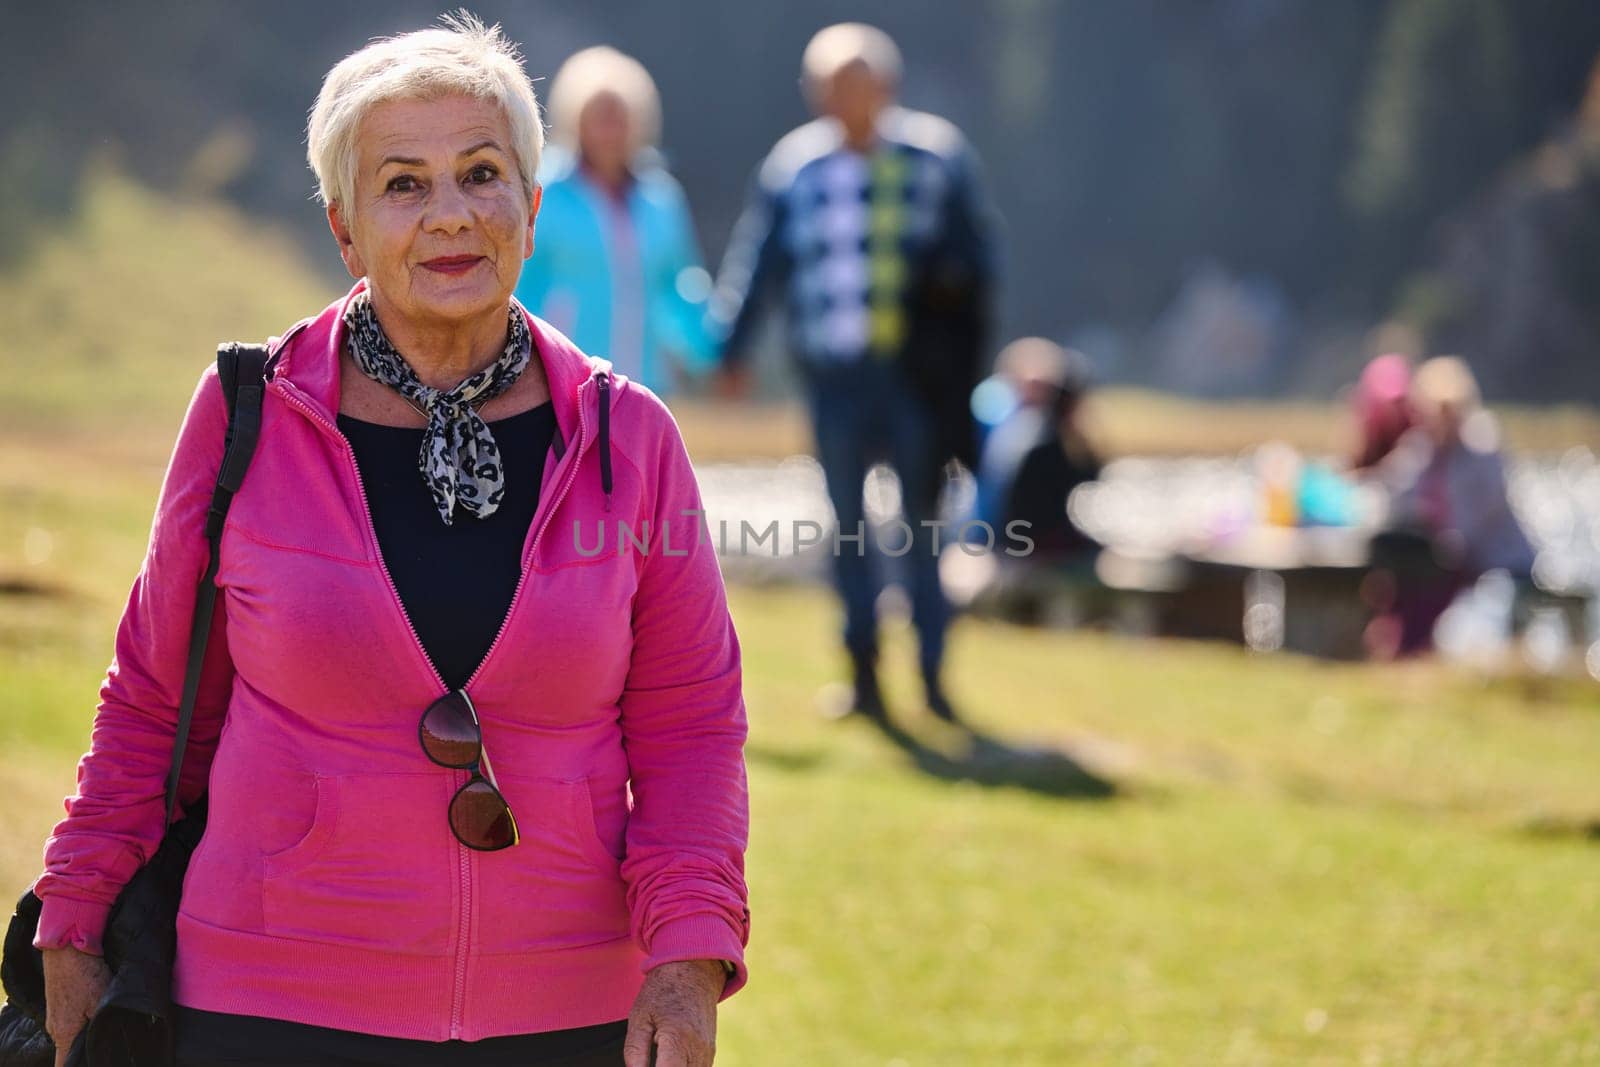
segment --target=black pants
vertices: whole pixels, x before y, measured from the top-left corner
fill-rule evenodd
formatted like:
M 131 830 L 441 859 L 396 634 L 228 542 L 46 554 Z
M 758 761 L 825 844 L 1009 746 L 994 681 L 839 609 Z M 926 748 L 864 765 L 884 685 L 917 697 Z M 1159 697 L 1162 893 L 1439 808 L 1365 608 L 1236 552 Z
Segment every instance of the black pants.
M 458 1067 L 621 1067 L 626 1021 L 543 1033 L 490 1038 L 474 1042 L 431 1042 L 379 1036 L 259 1017 L 209 1012 L 176 1006 L 176 1067 L 407 1067 L 411 1065 Z

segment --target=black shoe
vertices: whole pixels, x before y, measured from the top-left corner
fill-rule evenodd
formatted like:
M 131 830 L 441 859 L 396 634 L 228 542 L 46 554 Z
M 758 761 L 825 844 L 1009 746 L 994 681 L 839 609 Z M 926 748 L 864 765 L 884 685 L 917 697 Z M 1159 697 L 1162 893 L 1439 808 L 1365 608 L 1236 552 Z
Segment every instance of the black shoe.
M 925 678 L 925 687 L 926 703 L 929 711 L 936 717 L 946 722 L 955 723 L 959 721 L 958 717 L 953 706 L 944 692 L 936 677 Z
M 875 665 L 876 654 L 860 654 L 852 653 L 853 687 L 851 711 L 876 720 L 886 720 L 887 711 L 878 682 Z

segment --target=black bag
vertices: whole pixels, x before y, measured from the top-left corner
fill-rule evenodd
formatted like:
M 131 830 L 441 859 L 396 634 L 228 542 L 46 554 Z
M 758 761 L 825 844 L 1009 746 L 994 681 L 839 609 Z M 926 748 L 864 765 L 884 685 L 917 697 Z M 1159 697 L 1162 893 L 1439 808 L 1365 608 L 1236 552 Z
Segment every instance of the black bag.
M 224 454 L 207 519 L 208 565 L 198 587 L 185 680 L 166 789 L 166 832 L 151 860 L 135 873 L 112 906 L 103 940 L 104 957 L 112 976 L 100 1005 L 69 1051 L 67 1067 L 142 1067 L 173 1062 L 171 983 L 176 944 L 175 925 L 184 874 L 206 826 L 206 804 L 203 796 L 173 824 L 179 776 L 190 729 L 214 608 L 221 533 L 226 514 L 250 464 L 259 434 L 268 354 L 266 346 L 232 343 L 218 348 L 217 365 L 229 415 Z M 33 947 L 42 904 L 31 888 L 22 896 L 6 931 L 0 977 L 8 1000 L 0 1011 L 0 1067 L 54 1067 L 55 1048 L 46 1031 L 45 989 L 42 953 Z

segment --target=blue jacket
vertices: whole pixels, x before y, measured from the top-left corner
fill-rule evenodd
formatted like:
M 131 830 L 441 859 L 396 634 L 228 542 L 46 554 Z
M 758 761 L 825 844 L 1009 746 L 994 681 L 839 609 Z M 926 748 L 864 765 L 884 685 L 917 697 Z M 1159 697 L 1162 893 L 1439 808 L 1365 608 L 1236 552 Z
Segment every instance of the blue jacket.
M 545 192 L 535 228 L 535 252 L 526 262 L 515 294 L 525 307 L 561 330 L 583 351 L 609 358 L 617 369 L 662 396 L 673 386 L 672 361 L 695 374 L 715 363 L 716 349 L 705 327 L 705 305 L 709 290 L 684 193 L 674 178 L 659 166 L 640 167 L 625 199 L 638 257 L 617 263 L 607 216 L 613 209 L 608 196 L 583 174 L 570 153 L 551 147 L 539 176 Z

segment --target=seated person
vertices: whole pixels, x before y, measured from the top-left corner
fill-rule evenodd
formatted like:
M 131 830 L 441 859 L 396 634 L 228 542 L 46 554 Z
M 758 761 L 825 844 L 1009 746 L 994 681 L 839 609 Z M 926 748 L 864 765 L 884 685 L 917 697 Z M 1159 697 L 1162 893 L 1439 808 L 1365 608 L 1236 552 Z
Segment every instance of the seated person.
M 1002 534 L 1008 504 L 1015 478 L 1027 454 L 1042 441 L 1054 435 L 1053 403 L 1065 382 L 1080 390 L 1087 377 L 1087 360 L 1082 354 L 1041 337 L 1022 337 L 1006 345 L 997 356 L 994 374 L 979 385 L 973 395 L 973 412 L 981 426 L 986 428 L 976 472 L 976 517 Z
M 1088 383 L 1082 365 L 1063 360 L 1061 375 L 1050 390 L 1042 436 L 1023 458 L 1006 500 L 1005 523 L 1020 521 L 1030 524 L 1025 534 L 1035 542 L 1034 560 L 1056 563 L 1091 563 L 1100 546 L 1075 526 L 1067 516 L 1067 500 L 1072 490 L 1101 476 L 1101 461 L 1082 428 L 1080 414 Z
M 1432 358 L 1418 369 L 1409 394 L 1416 426 L 1403 436 L 1378 470 L 1391 493 L 1389 532 L 1374 540 L 1374 567 L 1387 576 L 1388 588 L 1375 606 L 1381 612 L 1369 634 L 1369 649 L 1380 656 L 1419 652 L 1431 647 L 1433 625 L 1457 594 L 1488 571 L 1499 569 L 1522 581 L 1530 580 L 1535 552 L 1509 504 L 1497 424 L 1481 404 L 1478 387 L 1467 365 L 1457 357 Z
M 1413 425 L 1413 414 L 1410 400 L 1411 372 L 1405 357 L 1397 354 L 1386 354 L 1373 359 L 1363 370 L 1352 395 L 1358 441 L 1350 466 L 1355 473 L 1364 474 L 1376 469 L 1392 452 L 1402 437 Z

